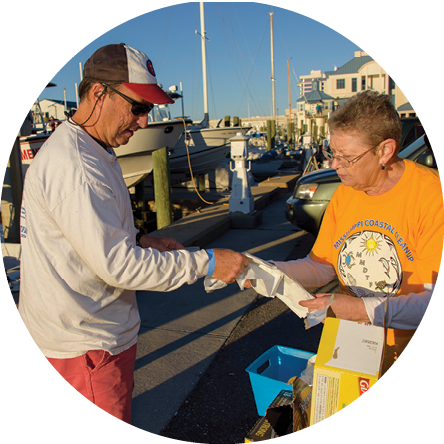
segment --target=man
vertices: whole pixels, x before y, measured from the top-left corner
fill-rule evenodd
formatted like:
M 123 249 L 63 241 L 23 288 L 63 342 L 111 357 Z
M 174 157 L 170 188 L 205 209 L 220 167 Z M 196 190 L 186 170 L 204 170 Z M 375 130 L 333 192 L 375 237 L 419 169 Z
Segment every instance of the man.
M 94 53 L 84 66 L 84 78 L 79 88 L 81 102 L 76 114 L 58 128 L 39 152 L 27 172 L 22 205 L 22 240 L 20 314 L 37 345 L 62 376 L 90 400 L 114 416 L 130 423 L 132 390 L 137 337 L 140 321 L 135 294 L 136 290 L 170 291 L 207 275 L 211 275 L 229 283 L 233 282 L 249 263 L 245 256 L 230 250 L 206 250 L 190 253 L 173 239 L 159 239 L 142 236 L 137 241 L 129 195 L 113 148 L 125 145 L 138 129 L 147 125 L 149 112 L 154 105 L 173 102 L 158 85 L 152 64 L 146 55 L 131 47 L 121 44 L 102 47 Z

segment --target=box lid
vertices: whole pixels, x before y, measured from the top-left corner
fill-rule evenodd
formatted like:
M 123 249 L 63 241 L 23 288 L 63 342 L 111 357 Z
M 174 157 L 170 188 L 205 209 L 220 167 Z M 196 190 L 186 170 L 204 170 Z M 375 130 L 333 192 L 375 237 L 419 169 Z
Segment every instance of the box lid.
M 378 378 L 381 365 L 382 354 L 384 345 L 384 329 L 373 325 L 343 320 L 335 318 L 326 318 L 324 327 L 319 347 L 315 365 L 315 369 L 321 367 L 327 369 L 359 375 L 365 375 Z

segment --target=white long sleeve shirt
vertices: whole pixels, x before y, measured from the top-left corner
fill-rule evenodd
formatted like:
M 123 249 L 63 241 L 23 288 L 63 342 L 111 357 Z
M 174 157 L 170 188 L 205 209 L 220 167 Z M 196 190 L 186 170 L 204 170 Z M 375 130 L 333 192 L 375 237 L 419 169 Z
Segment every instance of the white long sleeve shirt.
M 79 127 L 65 121 L 51 136 L 36 156 L 26 174 L 21 216 L 21 284 L 19 310 L 26 327 L 45 356 L 53 358 L 67 358 L 79 356 L 93 349 L 102 349 L 117 354 L 136 344 L 140 321 L 135 294 L 136 290 L 170 291 L 205 276 L 208 269 L 208 254 L 204 251 L 191 253 L 184 250 L 162 253 L 152 249 L 143 249 L 136 246 L 134 221 L 129 196 L 116 155 L 108 152 Z
M 362 297 L 368 317 L 373 325 L 383 326 L 385 316 L 386 318 L 386 326 L 391 328 L 404 329 L 416 329 L 423 317 L 428 305 L 433 292 L 434 285 L 424 285 L 424 292 L 416 293 L 412 293 L 394 298 L 380 297 Z M 334 267 L 331 265 L 319 263 L 308 257 L 294 261 L 282 262 L 273 262 L 276 266 L 290 277 L 299 282 L 302 286 L 308 290 L 314 290 L 329 283 L 337 276 Z M 385 308 L 386 300 L 387 301 L 387 314 Z

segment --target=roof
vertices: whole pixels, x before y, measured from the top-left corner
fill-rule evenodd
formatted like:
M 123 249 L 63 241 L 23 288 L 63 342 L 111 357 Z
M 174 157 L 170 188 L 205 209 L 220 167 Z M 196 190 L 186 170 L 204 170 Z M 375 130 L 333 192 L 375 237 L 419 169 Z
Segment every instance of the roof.
M 334 71 L 329 71 L 325 73 L 327 77 L 334 75 L 340 75 L 357 73 L 362 66 L 369 62 L 374 61 L 372 57 L 368 56 L 362 56 L 360 57 L 355 57 L 341 67 Z
M 397 111 L 412 111 L 413 109 L 413 108 L 410 103 L 411 102 L 408 102 L 402 105 L 397 108 Z
M 318 102 L 328 100 L 334 100 L 334 98 L 327 94 L 319 90 L 315 89 L 314 89 L 297 100 L 297 102 L 315 103 Z
M 49 99 L 41 99 L 40 102 L 41 102 L 44 100 L 45 100 L 62 105 L 64 105 L 64 100 Z M 77 103 L 73 101 L 67 101 L 66 103 L 68 108 L 77 108 Z

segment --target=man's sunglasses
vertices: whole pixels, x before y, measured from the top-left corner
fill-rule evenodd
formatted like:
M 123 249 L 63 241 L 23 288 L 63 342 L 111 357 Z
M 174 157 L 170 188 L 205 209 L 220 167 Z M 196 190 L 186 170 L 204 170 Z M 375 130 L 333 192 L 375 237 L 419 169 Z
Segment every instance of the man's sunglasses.
M 120 96 L 132 105 L 131 110 L 132 113 L 137 116 L 142 114 L 146 114 L 150 112 L 154 107 L 155 105 L 153 104 L 141 103 L 134 100 L 115 89 L 109 85 L 104 83 L 101 84 L 106 88 L 108 88 Z

